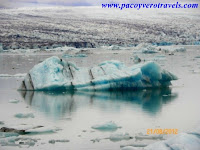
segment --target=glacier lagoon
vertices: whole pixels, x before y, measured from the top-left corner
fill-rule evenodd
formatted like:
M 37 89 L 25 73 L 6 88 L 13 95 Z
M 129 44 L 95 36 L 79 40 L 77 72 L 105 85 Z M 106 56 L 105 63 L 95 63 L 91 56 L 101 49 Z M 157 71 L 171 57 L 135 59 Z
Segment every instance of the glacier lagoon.
M 10 53 L 2 53 L 0 61 L 1 76 L 0 79 L 0 91 L 1 95 L 0 108 L 0 127 L 8 127 L 18 129 L 25 129 L 34 133 L 23 135 L 1 135 L 0 149 L 28 149 L 35 149 L 39 147 L 42 149 L 106 149 L 120 149 L 125 145 L 134 145 L 136 149 L 142 149 L 147 145 L 163 140 L 159 138 L 149 139 L 135 139 L 136 136 L 146 134 L 147 129 L 164 128 L 177 128 L 179 133 L 188 132 L 198 127 L 200 123 L 199 97 L 200 69 L 200 59 L 196 56 L 199 56 L 199 46 L 183 46 L 188 50 L 184 52 L 174 52 L 174 54 L 162 52 L 150 54 L 146 54 L 130 48 L 129 50 L 108 50 L 88 49 L 83 52 L 87 52 L 88 57 L 78 58 L 62 58 L 63 52 L 53 52 L 47 53 L 43 52 L 31 53 L 20 53 L 16 54 Z M 89 92 L 80 91 L 68 92 L 67 91 L 57 92 L 25 91 L 21 92 L 17 91 L 26 73 L 36 64 L 54 55 L 67 60 L 74 62 L 82 67 L 91 67 L 104 61 L 112 59 L 122 61 L 128 66 L 134 65 L 133 57 L 137 55 L 143 62 L 154 61 L 162 67 L 178 76 L 178 80 L 172 81 L 172 85 L 168 88 L 139 90 L 134 91 L 102 92 L 89 91 Z M 111 121 L 121 128 L 109 131 L 100 131 L 92 128 L 95 125 L 100 125 Z M 21 115 L 33 114 L 34 117 L 22 118 L 15 118 L 16 113 Z M 163 139 L 169 139 L 174 135 L 164 135 Z M 121 139 L 116 141 L 111 139 Z

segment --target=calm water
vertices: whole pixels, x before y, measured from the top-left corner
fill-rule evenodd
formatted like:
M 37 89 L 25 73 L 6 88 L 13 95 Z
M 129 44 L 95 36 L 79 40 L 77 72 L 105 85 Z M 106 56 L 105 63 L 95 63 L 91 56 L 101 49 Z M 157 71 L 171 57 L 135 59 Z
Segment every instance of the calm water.
M 62 129 L 56 133 L 50 134 L 45 134 L 29 135 L 33 138 L 39 138 L 38 142 L 32 147 L 28 149 L 37 149 L 35 148 L 47 149 L 120 149 L 120 145 L 138 143 L 152 143 L 156 140 L 143 140 L 139 141 L 134 138 L 130 140 L 114 142 L 105 138 L 109 137 L 111 133 L 126 132 L 133 136 L 139 133 L 146 134 L 146 130 L 150 128 L 177 128 L 179 132 L 184 132 L 195 128 L 200 122 L 200 91 L 200 58 L 195 58 L 195 56 L 200 55 L 199 50 L 199 46 L 186 47 L 188 51 L 184 53 L 176 53 L 172 56 L 165 54 L 152 54 L 146 55 L 137 53 L 138 56 L 146 60 L 155 60 L 164 68 L 177 75 L 179 80 L 173 82 L 171 88 L 135 91 L 119 92 L 59 92 L 18 92 L 17 89 L 19 86 L 22 78 L 0 78 L 0 120 L 6 124 L 1 126 L 15 127 L 25 125 L 42 125 Z M 36 64 L 50 56 L 41 54 L 27 55 L 20 55 L 2 54 L 0 57 L 0 74 L 8 74 L 25 73 Z M 131 66 L 133 63 L 130 57 L 133 56 L 133 51 L 117 52 L 119 54 L 114 54 L 110 53 L 105 55 L 100 54 L 93 54 L 86 58 L 75 58 L 69 59 L 83 66 L 91 66 L 104 60 L 113 59 L 117 59 L 122 61 Z M 113 121 L 118 125 L 122 127 L 116 131 L 108 132 L 96 131 L 91 128 L 92 125 L 108 122 Z M 17 113 L 33 113 L 35 118 L 18 119 L 13 116 Z M 48 144 L 48 141 L 52 139 L 67 139 L 71 142 L 65 143 Z M 17 99 L 21 101 L 18 104 L 8 103 L 12 99 Z M 2 147 L 2 149 L 18 149 L 18 147 Z M 97 138 L 102 139 L 98 142 L 93 143 L 91 140 Z

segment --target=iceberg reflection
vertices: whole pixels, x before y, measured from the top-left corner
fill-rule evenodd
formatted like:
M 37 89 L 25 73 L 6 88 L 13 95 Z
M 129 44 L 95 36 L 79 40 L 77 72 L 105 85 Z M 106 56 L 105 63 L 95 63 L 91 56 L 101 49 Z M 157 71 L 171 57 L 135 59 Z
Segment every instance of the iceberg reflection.
M 43 112 L 49 117 L 57 119 L 61 119 L 67 116 L 71 116 L 72 113 L 77 111 L 80 108 L 91 106 L 95 108 L 99 109 L 103 111 L 108 110 L 112 110 L 112 109 L 116 112 L 123 105 L 133 108 L 139 108 L 146 113 L 153 115 L 159 112 L 163 106 L 169 102 L 174 100 L 178 96 L 176 93 L 172 93 L 170 88 L 165 88 L 163 89 L 144 90 L 138 91 L 128 91 L 106 92 L 82 92 L 78 91 L 72 92 L 50 92 L 28 91 L 22 91 L 21 94 L 22 96 L 29 105 L 38 111 Z

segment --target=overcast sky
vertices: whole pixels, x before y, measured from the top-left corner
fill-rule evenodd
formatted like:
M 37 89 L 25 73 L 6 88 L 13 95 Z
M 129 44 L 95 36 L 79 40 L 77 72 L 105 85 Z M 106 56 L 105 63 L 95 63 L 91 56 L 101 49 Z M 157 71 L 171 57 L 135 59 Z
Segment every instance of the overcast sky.
M 137 2 L 139 3 L 143 2 L 150 3 L 154 1 L 161 2 L 169 2 L 172 0 L 0 0 L 0 7 L 17 7 L 24 6 L 47 5 L 56 5 L 73 6 L 85 6 L 100 5 L 102 3 L 107 3 L 111 2 L 120 3 Z M 175 0 L 181 2 L 186 1 L 184 0 Z M 194 0 L 190 0 L 191 3 Z

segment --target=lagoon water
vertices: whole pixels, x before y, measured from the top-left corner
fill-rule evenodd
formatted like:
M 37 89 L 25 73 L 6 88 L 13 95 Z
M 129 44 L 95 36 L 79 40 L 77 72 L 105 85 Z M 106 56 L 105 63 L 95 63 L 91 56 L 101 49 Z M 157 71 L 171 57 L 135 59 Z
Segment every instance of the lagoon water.
M 55 133 L 49 132 L 26 135 L 24 136 L 28 138 L 37 139 L 34 145 L 13 146 L 0 146 L 0 149 L 6 150 L 13 149 L 38 149 L 36 148 L 45 149 L 86 149 L 84 150 L 97 149 L 101 150 L 104 149 L 115 150 L 120 149 L 120 145 L 137 144 L 147 145 L 158 140 L 138 140 L 133 137 L 139 134 L 146 134 L 147 129 L 155 129 L 159 128 L 164 129 L 178 129 L 178 133 L 185 132 L 193 129 L 200 124 L 200 91 L 200 58 L 195 56 L 200 56 L 200 46 L 186 46 L 187 52 L 178 52 L 172 55 L 162 53 L 150 54 L 143 54 L 131 50 L 111 51 L 101 52 L 97 50 L 90 50 L 91 54 L 84 58 L 64 58 L 75 62 L 79 66 L 91 66 L 99 63 L 105 60 L 112 59 L 123 61 L 128 65 L 133 65 L 132 56 L 137 55 L 143 60 L 147 61 L 151 60 L 155 61 L 163 67 L 178 76 L 179 80 L 173 82 L 169 88 L 161 89 L 152 89 L 136 91 L 97 92 L 81 92 L 77 91 L 73 92 L 35 92 L 31 91 L 23 92 L 17 91 L 23 78 L 21 77 L 0 77 L 0 121 L 4 122 L 0 127 L 7 126 L 5 127 L 25 128 L 29 126 L 36 126 L 40 125 L 46 127 L 59 129 Z M 0 74 L 11 74 L 26 73 L 37 63 L 52 55 L 62 55 L 58 53 L 45 53 L 19 54 L 15 55 L 9 52 L 0 54 Z M 104 123 L 112 121 L 123 128 L 111 131 L 100 131 L 92 129 L 91 126 Z M 121 132 L 128 133 L 134 138 L 129 140 L 115 141 L 111 141 L 108 137 L 112 134 Z M 18 113 L 33 113 L 35 118 L 15 118 L 14 115 Z M 48 142 L 52 140 L 69 140 L 69 142 L 56 142 L 54 145 Z M 17 103 L 10 103 L 9 101 L 15 99 L 20 101 Z M 166 139 L 174 135 L 165 135 L 164 138 Z M 98 139 L 94 143 L 93 139 Z

